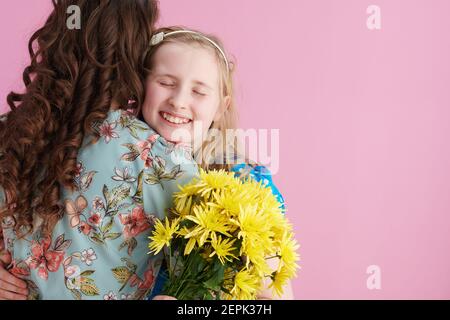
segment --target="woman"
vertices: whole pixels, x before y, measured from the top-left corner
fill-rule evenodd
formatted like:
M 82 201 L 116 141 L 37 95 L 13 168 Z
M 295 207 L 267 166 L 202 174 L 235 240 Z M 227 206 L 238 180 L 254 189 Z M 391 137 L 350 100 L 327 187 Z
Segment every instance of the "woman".
M 147 254 L 147 238 L 155 218 L 162 218 L 178 183 L 191 178 L 196 172 L 195 162 L 174 163 L 168 143 L 134 116 L 139 113 L 144 98 L 145 60 L 158 10 L 155 0 L 54 0 L 54 9 L 44 26 L 33 35 L 29 43 L 31 63 L 25 70 L 23 76 L 26 89 L 24 94 L 9 93 L 8 101 L 11 111 L 0 120 L 0 218 L 2 222 L 0 248 L 0 299 L 141 299 L 152 289 L 160 265 L 160 257 L 150 258 Z M 81 30 L 69 30 L 66 25 L 67 7 L 77 5 L 81 12 Z

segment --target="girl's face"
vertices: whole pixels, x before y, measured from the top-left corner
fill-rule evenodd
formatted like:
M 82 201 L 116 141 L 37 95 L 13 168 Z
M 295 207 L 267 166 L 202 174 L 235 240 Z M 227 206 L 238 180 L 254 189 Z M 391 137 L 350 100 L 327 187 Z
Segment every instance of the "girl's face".
M 214 53 L 208 49 L 198 46 L 179 43 L 166 43 L 161 46 L 154 55 L 152 71 L 146 80 L 146 98 L 143 105 L 142 111 L 145 121 L 155 130 L 168 141 L 179 143 L 192 143 L 205 136 L 213 121 L 218 121 L 222 113 L 221 108 L 219 81 L 219 67 Z M 193 129 L 195 121 L 196 130 Z

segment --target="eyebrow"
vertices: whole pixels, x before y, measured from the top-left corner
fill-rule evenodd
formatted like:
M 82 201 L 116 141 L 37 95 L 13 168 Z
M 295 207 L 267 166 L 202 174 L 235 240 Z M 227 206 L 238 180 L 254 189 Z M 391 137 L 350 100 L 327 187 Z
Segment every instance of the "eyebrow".
M 153 75 L 159 77 L 167 77 L 171 78 L 175 80 L 177 80 L 179 79 L 175 76 L 171 74 L 165 73 L 152 72 Z M 197 85 L 203 86 L 211 90 L 213 90 L 213 88 L 207 84 L 203 82 L 198 80 L 194 80 L 193 83 Z

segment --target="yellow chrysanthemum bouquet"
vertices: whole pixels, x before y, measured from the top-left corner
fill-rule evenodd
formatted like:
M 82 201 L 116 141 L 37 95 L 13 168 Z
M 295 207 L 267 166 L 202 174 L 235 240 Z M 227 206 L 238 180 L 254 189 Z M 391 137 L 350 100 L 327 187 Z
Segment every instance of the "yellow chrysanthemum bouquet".
M 163 250 L 167 264 L 168 277 L 163 290 L 163 294 L 186 300 L 209 299 L 255 299 L 262 288 L 268 283 L 275 293 L 281 296 L 284 284 L 297 273 L 299 256 L 296 251 L 298 247 L 290 224 L 285 217 L 279 203 L 270 188 L 265 187 L 262 183 L 249 179 L 243 181 L 225 170 L 207 172 L 202 170 L 199 177 L 181 188 L 174 196 L 174 206 L 171 210 L 173 217 L 162 222 L 157 220 L 149 246 L 150 252 L 156 254 Z

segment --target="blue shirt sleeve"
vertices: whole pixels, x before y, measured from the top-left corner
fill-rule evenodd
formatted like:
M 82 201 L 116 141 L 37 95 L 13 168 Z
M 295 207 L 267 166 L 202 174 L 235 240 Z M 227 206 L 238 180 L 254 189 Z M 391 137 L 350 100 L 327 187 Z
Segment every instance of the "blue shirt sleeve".
M 234 167 L 230 170 L 236 174 L 234 175 L 240 178 L 245 178 L 249 176 L 258 182 L 262 182 L 264 186 L 271 188 L 272 192 L 280 203 L 283 212 L 285 212 L 285 202 L 283 197 L 278 189 L 275 185 L 273 181 L 271 172 L 264 166 L 254 165 L 243 163 L 244 164 L 239 164 Z

